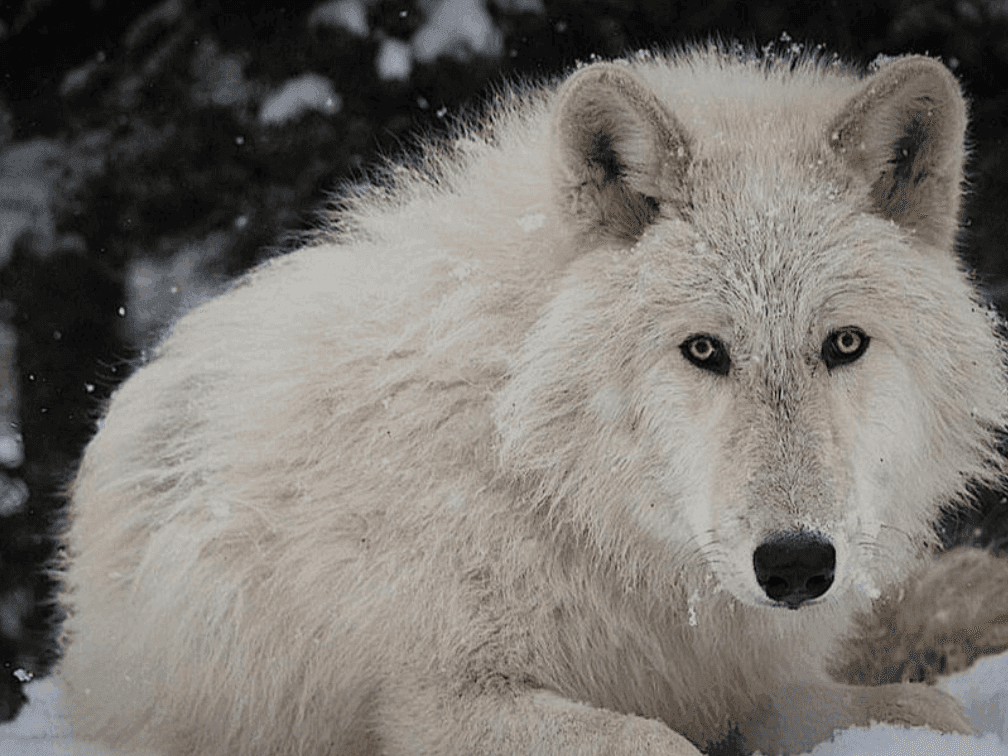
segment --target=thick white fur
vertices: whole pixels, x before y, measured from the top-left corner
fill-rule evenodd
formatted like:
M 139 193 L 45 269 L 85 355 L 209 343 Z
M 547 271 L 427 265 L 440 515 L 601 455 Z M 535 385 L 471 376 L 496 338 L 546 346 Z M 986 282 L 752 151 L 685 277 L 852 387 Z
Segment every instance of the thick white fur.
M 925 685 L 846 686 L 824 673 L 827 656 L 854 616 L 925 557 L 939 507 L 995 473 L 993 437 L 1006 415 L 1002 349 L 951 249 L 957 214 L 965 111 L 953 77 L 932 60 L 904 58 L 865 81 L 839 66 L 804 60 L 791 70 L 711 49 L 580 70 L 567 83 L 506 94 L 484 121 L 352 194 L 320 242 L 262 266 L 224 295 L 181 318 L 156 357 L 118 390 L 75 482 L 68 543 L 66 683 L 75 735 L 125 750 L 150 746 L 167 754 L 690 754 L 736 729 L 745 747 L 792 752 L 808 747 L 841 726 L 877 720 L 963 730 L 970 727 L 952 699 Z M 766 536 L 798 527 L 823 532 L 837 548 L 836 579 L 826 595 L 794 611 L 772 605 L 755 580 L 752 551 Z M 933 127 L 920 150 L 926 174 L 894 210 L 881 199 L 887 151 L 923 90 L 934 93 Z M 829 372 L 818 351 L 831 329 L 858 325 L 872 340 L 862 359 Z M 685 360 L 678 345 L 693 333 L 715 334 L 731 352 L 730 375 L 708 373 Z M 603 173 L 583 146 L 608 128 L 622 171 Z

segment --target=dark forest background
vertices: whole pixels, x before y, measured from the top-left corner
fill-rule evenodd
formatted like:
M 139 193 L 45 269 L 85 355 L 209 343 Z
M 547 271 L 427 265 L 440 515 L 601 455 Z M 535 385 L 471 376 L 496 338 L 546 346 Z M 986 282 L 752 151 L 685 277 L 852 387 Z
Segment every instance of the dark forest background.
M 23 702 L 22 682 L 49 672 L 57 658 L 55 639 L 60 617 L 52 602 L 54 585 L 40 569 L 55 556 L 65 487 L 106 399 L 175 314 L 211 295 L 233 276 L 294 243 L 292 233 L 310 228 L 326 194 L 382 156 L 408 153 L 420 133 L 443 132 L 505 79 L 552 77 L 581 61 L 709 38 L 738 39 L 766 55 L 791 56 L 810 50 L 867 65 L 880 54 L 925 53 L 939 57 L 958 75 L 971 101 L 969 192 L 960 252 L 1003 313 L 1008 303 L 1004 241 L 1008 233 L 1008 93 L 1008 3 L 1004 0 L 839 0 L 776 2 L 629 0 L 362 0 L 222 3 L 178 0 L 33 0 L 0 3 L 0 643 L 0 721 L 14 716 Z M 1008 545 L 1006 501 L 1001 491 L 979 491 L 976 511 L 950 514 L 940 528 L 944 545 L 967 542 L 1004 551 Z

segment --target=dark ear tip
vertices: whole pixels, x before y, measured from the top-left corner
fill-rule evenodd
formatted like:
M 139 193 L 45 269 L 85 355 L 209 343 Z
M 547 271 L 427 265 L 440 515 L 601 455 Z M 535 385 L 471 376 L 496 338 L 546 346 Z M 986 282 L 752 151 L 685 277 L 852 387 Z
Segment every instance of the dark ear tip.
M 560 99 L 560 109 L 563 113 L 574 103 L 578 101 L 577 95 L 586 89 L 591 89 L 601 92 L 610 89 L 620 90 L 635 86 L 643 86 L 638 79 L 627 66 L 623 66 L 608 62 L 601 62 L 592 64 L 574 72 L 559 87 L 558 92 Z
M 949 70 L 939 59 L 924 55 L 906 55 L 892 58 L 880 65 L 877 70 L 896 70 L 900 69 L 913 70 L 926 70 L 939 72 L 952 76 Z
M 940 83 L 944 91 L 943 104 L 961 103 L 965 120 L 965 106 L 962 97 L 962 90 L 958 80 L 950 69 L 938 59 L 921 55 L 913 55 L 894 59 L 879 67 L 877 75 L 891 81 L 895 80 L 896 87 L 901 87 L 917 80 L 923 80 L 932 86 Z
M 588 64 L 576 70 L 564 81 L 562 86 L 573 86 L 579 83 L 628 78 L 637 79 L 628 64 L 605 61 Z

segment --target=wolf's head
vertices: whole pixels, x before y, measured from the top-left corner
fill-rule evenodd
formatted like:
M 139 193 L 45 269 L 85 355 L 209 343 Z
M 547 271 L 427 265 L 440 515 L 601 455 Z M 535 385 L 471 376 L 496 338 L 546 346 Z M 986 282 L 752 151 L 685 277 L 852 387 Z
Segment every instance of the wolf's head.
M 902 575 L 929 544 L 940 507 L 967 495 L 971 483 L 997 477 L 996 435 L 1008 414 L 1002 353 L 993 318 L 977 298 L 953 251 L 960 205 L 966 111 L 956 80 L 939 62 L 923 57 L 896 58 L 862 80 L 811 59 L 791 68 L 727 58 L 715 50 L 672 65 L 665 61 L 589 66 L 571 76 L 558 91 L 553 133 L 557 198 L 579 252 L 549 309 L 529 337 L 497 409 L 507 466 L 536 476 L 541 503 L 591 536 L 600 553 L 632 569 L 659 570 L 663 564 L 690 564 L 746 604 L 790 607 L 834 601 L 853 592 L 868 598 Z

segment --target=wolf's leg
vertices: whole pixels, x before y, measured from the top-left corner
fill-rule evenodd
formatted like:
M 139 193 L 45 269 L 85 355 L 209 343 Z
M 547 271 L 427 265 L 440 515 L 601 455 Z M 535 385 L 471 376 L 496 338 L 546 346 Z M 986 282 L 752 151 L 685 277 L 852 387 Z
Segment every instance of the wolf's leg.
M 700 752 L 687 740 L 660 722 L 621 714 L 570 701 L 557 694 L 540 690 L 449 693 L 442 688 L 423 685 L 416 680 L 400 678 L 389 682 L 381 695 L 376 725 L 382 753 L 388 756 L 410 756 L 417 753 L 432 756 L 492 756 L 549 756 L 553 754 L 576 754 L 586 756 L 700 756 Z
M 847 690 L 857 691 L 857 699 L 864 705 L 869 721 L 928 728 L 947 733 L 976 734 L 977 732 L 960 703 L 952 696 L 936 688 L 916 683 L 898 683 L 871 687 L 853 686 Z
M 758 749 L 766 753 L 803 753 L 829 738 L 836 729 L 852 726 L 869 726 L 872 722 L 913 727 L 927 727 L 936 731 L 975 734 L 976 730 L 960 704 L 951 696 L 931 686 L 909 683 L 875 686 L 857 686 L 825 682 L 820 686 L 798 686 L 780 691 L 774 696 L 775 715 L 742 730 L 748 749 Z
M 857 628 L 841 646 L 833 673 L 836 679 L 853 684 L 870 685 L 912 681 L 934 683 L 939 675 L 955 673 L 968 667 L 980 655 L 1008 650 L 1008 560 L 979 549 L 960 547 L 938 557 L 917 573 L 892 595 L 877 603 L 875 611 L 859 620 Z

